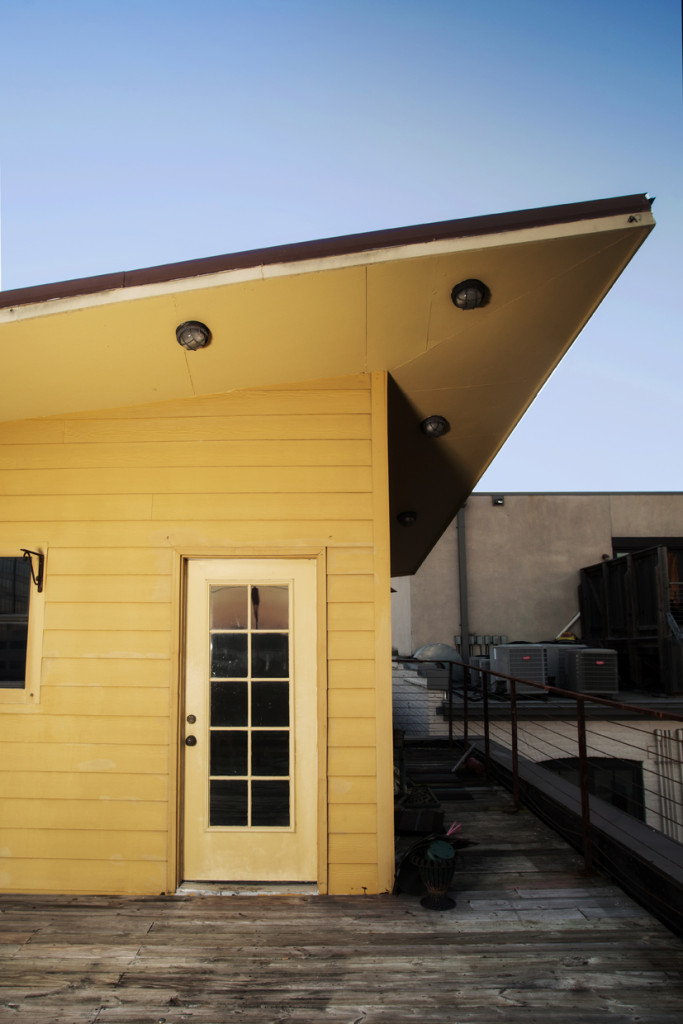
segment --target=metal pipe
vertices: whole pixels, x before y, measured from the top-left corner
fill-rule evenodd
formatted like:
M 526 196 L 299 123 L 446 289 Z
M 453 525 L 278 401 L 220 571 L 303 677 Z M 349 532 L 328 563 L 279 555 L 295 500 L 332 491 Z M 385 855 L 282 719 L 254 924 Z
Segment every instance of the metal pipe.
M 588 783 L 588 767 L 585 720 L 585 701 L 577 697 L 577 721 L 579 764 L 579 779 L 581 795 L 581 805 L 583 838 L 584 868 L 586 874 L 592 874 L 592 847 L 591 832 L 590 799 Z
M 468 697 L 470 682 L 470 670 L 468 665 L 464 669 L 463 704 L 463 739 L 466 746 L 469 741 L 469 701 Z
M 485 761 L 487 776 L 490 779 L 490 730 L 488 692 L 491 674 L 488 670 L 481 669 L 483 692 L 484 724 L 485 752 Z
M 514 681 L 510 681 L 511 721 L 511 747 L 512 761 L 513 783 L 513 810 L 517 812 L 520 808 L 519 781 L 518 740 L 518 723 L 517 712 L 516 685 Z
M 561 636 L 569 630 L 578 620 L 581 616 L 581 612 L 577 612 L 564 628 L 559 632 L 555 638 L 555 640 L 559 640 Z
M 468 593 L 467 580 L 465 513 L 466 506 L 462 505 L 457 514 L 458 581 L 459 585 L 460 619 L 461 647 L 464 662 L 469 663 L 469 656 L 470 652 L 469 639 Z
M 453 747 L 453 662 L 449 662 L 448 692 L 449 710 L 449 725 L 448 729 L 449 735 L 449 746 Z

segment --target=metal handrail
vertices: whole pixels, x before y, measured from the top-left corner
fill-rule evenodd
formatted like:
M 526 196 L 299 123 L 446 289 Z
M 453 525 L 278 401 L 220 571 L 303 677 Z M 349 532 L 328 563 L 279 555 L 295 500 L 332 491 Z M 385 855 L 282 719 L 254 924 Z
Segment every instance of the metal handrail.
M 542 692 L 574 700 L 576 705 L 577 740 L 579 759 L 579 785 L 581 801 L 582 835 L 585 872 L 592 872 L 592 858 L 591 820 L 585 706 L 590 703 L 622 711 L 631 712 L 643 718 L 652 718 L 683 723 L 683 715 L 568 690 L 515 676 L 508 675 L 497 670 L 482 667 L 476 670 L 487 677 L 494 676 L 509 683 L 513 812 L 521 807 L 520 789 L 517 694 L 516 689 L 517 684 L 534 687 Z M 400 658 L 402 664 L 427 664 L 448 665 L 448 737 L 450 746 L 454 745 L 453 730 L 454 666 L 463 668 L 463 741 L 466 747 L 469 741 L 469 692 L 471 684 L 471 670 L 469 664 L 463 660 Z M 482 701 L 484 724 L 485 765 L 488 773 L 491 765 L 489 700 L 488 685 L 482 686 Z

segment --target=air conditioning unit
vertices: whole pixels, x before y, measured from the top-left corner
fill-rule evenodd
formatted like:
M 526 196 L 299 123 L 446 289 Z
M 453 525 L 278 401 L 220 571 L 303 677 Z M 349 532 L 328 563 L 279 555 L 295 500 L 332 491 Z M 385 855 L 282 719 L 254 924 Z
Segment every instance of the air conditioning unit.
M 574 648 L 570 647 L 561 653 L 562 677 L 562 688 L 582 693 L 609 696 L 615 694 L 618 690 L 617 650 L 596 648 Z
M 495 645 L 491 651 L 491 668 L 494 673 L 499 672 L 534 683 L 547 684 L 547 653 L 543 646 L 536 644 L 520 644 Z M 515 685 L 516 696 L 530 696 L 546 698 L 547 692 L 533 686 L 526 686 L 521 682 Z M 493 682 L 497 690 L 502 689 L 506 694 L 510 692 L 510 681 L 493 676 Z
M 441 664 L 425 664 L 418 667 L 417 671 L 420 676 L 426 678 L 428 689 L 446 691 L 449 685 L 449 669 L 447 665 Z
M 471 686 L 476 690 L 482 692 L 486 687 L 490 693 L 491 690 L 491 676 L 489 672 L 481 671 L 484 669 L 490 669 L 491 663 L 491 658 L 484 656 L 469 657 Z
M 449 687 L 449 674 L 455 684 L 462 683 L 464 676 L 464 669 L 460 663 L 461 655 L 454 647 L 441 643 L 432 643 L 420 647 L 413 656 L 416 660 L 424 663 L 419 665 L 417 670 L 419 674 L 427 679 L 427 686 L 429 690 L 436 690 L 447 691 Z M 454 662 L 451 669 L 449 663 Z
M 582 644 L 557 643 L 545 642 L 540 645 L 545 648 L 547 656 L 547 684 L 553 686 L 560 688 L 564 688 L 563 654 L 568 650 L 573 651 L 584 648 L 588 645 Z
M 470 678 L 470 685 L 475 690 L 481 691 L 483 683 L 483 674 L 480 669 L 480 661 L 482 660 L 482 656 L 470 656 L 469 660 Z

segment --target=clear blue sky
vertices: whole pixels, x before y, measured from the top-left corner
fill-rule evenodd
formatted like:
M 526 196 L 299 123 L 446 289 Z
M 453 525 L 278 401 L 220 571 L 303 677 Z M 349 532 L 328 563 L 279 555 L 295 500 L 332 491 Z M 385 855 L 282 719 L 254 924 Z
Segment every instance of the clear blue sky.
M 557 5 L 546 0 L 409 0 L 163 0 L 8 0 L 0 6 L 2 50 L 2 283 L 6 288 L 365 230 L 642 192 L 654 194 L 657 226 L 482 480 L 479 490 L 682 490 L 681 394 L 683 382 L 683 168 L 680 5 L 678 0 L 573 0 Z

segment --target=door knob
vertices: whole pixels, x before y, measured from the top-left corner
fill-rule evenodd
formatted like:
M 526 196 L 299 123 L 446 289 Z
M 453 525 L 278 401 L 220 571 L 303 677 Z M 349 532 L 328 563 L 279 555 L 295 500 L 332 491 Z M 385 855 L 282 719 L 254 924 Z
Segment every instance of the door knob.
M 197 744 L 197 740 L 195 736 L 193 735 L 188 735 L 185 740 L 185 744 L 188 746 L 193 746 Z

